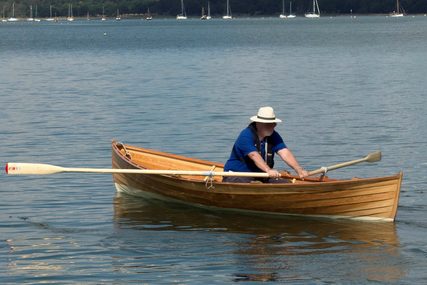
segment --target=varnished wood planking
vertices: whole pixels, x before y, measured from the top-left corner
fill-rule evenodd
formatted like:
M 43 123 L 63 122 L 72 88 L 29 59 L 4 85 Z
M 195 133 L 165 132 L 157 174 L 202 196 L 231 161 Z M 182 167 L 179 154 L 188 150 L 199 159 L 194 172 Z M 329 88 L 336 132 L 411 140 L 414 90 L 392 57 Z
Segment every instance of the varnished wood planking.
M 214 182 L 215 189 L 207 189 L 203 178 L 189 176 L 185 177 L 153 175 L 123 174 L 114 174 L 114 179 L 116 183 L 158 195 L 187 203 L 224 208 L 292 214 L 332 216 L 363 217 L 386 218 L 394 220 L 396 213 L 402 173 L 393 176 L 364 179 L 357 178 L 346 180 L 338 180 L 326 179 L 326 182 L 321 182 L 317 179 L 309 179 L 293 184 L 244 184 L 222 183 L 217 177 Z M 113 142 L 113 168 L 122 168 L 182 169 L 189 170 L 210 170 L 214 165 L 217 171 L 222 171 L 223 164 L 194 159 L 130 146 L 125 146 L 131 154 L 132 160 L 124 157 L 124 151 L 119 151 Z

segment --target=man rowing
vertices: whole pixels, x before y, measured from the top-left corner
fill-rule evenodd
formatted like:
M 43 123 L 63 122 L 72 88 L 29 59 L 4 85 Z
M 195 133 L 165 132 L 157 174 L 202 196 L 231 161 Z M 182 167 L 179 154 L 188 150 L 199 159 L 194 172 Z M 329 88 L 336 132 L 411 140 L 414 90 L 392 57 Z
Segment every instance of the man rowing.
M 279 179 L 280 173 L 274 167 L 274 155 L 276 154 L 288 165 L 293 168 L 300 178 L 308 176 L 307 171 L 302 168 L 289 148 L 287 147 L 279 133 L 275 131 L 276 124 L 282 121 L 276 117 L 273 108 L 268 106 L 259 108 L 257 115 L 251 117 L 249 126 L 242 130 L 234 144 L 229 158 L 224 167 L 224 171 L 245 172 L 268 172 L 269 178 L 264 179 L 248 177 L 224 177 L 223 182 L 248 183 L 255 181 L 260 181 L 266 183 L 273 183 L 284 182 Z

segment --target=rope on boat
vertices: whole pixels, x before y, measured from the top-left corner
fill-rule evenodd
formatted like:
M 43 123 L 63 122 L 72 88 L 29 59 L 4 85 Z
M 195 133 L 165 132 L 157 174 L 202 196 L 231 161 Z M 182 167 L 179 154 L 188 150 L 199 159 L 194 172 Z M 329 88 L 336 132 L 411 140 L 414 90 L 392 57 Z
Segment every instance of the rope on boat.
M 210 176 L 206 178 L 209 178 L 206 181 L 205 185 L 207 190 L 214 190 L 215 188 L 213 181 L 213 175 Z
M 215 188 L 214 184 L 213 183 L 213 176 L 214 178 L 213 172 L 216 167 L 217 166 L 213 165 L 207 174 L 208 175 L 204 178 L 205 184 L 205 186 L 207 190 L 214 190 Z
M 323 181 L 324 177 L 325 179 L 326 174 L 328 171 L 329 170 L 328 167 L 322 167 L 319 169 L 323 172 L 322 173 L 320 177 L 320 181 Z
M 125 154 L 125 156 L 129 158 L 130 159 L 131 159 L 131 155 L 128 151 L 125 146 L 122 142 L 116 142 L 116 144 L 117 146 L 122 148 L 124 150 Z

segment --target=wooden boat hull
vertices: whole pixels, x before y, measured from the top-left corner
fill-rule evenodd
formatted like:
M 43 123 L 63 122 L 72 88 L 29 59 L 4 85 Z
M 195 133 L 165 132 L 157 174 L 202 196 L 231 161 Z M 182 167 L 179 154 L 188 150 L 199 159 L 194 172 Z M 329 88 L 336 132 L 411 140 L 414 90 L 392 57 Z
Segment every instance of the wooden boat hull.
M 223 183 L 220 177 L 215 177 L 213 181 L 204 177 L 188 176 L 125 174 L 113 174 L 114 181 L 118 191 L 145 197 L 179 202 L 201 207 L 269 214 L 296 215 L 336 218 L 346 218 L 366 220 L 373 220 L 394 221 L 397 211 L 401 183 L 403 174 L 402 172 L 392 176 L 362 179 L 338 180 L 326 179 L 322 181 L 318 178 L 292 183 L 271 184 L 267 183 Z M 112 162 L 113 168 L 130 169 L 174 169 L 197 170 L 209 170 L 215 167 L 215 171 L 222 171 L 223 165 L 219 163 L 199 160 L 122 144 L 113 141 L 112 148 Z

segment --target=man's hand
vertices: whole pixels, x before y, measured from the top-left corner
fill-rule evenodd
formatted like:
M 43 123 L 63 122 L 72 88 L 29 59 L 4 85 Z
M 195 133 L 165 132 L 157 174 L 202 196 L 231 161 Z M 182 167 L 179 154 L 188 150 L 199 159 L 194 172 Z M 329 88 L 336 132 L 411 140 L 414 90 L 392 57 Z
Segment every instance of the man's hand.
M 300 167 L 301 168 L 298 168 L 296 172 L 297 172 L 298 176 L 302 179 L 308 176 L 308 172 L 304 169 Z
M 267 171 L 268 174 L 270 178 L 279 178 L 281 176 L 279 172 L 278 171 L 274 169 L 271 169 Z

